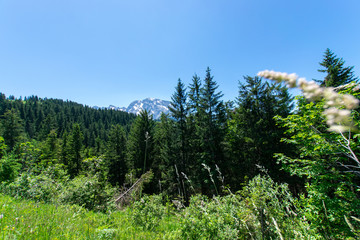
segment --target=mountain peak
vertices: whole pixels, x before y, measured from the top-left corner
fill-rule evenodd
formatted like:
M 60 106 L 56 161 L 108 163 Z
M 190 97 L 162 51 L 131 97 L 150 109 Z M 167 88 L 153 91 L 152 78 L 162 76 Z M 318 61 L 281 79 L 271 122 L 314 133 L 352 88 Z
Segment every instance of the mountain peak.
M 170 103 L 170 101 L 163 100 L 155 98 L 149 98 L 151 97 L 141 100 L 136 100 L 130 103 L 128 107 L 117 107 L 113 105 L 109 105 L 108 109 L 110 109 L 128 112 L 128 113 L 132 113 L 138 115 L 142 110 L 146 110 L 151 114 L 152 114 L 154 119 L 160 119 L 161 113 L 165 113 L 166 114 L 170 113 L 169 107 Z
M 133 101 L 127 108 L 126 111 L 130 113 L 133 113 L 138 115 L 141 111 L 142 110 L 146 110 L 151 114 L 153 115 L 154 119 L 159 119 L 161 115 L 162 112 L 167 113 L 169 113 L 169 108 L 170 103 L 169 101 L 153 98 L 145 98 L 147 99 Z

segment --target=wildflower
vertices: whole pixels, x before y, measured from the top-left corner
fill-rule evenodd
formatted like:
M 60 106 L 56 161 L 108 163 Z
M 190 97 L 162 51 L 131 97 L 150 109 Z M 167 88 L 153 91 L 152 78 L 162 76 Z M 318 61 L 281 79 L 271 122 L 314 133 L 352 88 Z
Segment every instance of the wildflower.
M 296 87 L 296 78 L 294 79 L 295 78 L 290 78 L 292 79 L 289 79 L 287 83 L 289 88 L 295 88 Z
M 350 95 L 346 94 L 347 95 L 343 95 L 343 102 L 344 106 L 348 109 L 356 109 L 359 105 L 359 100 L 354 97 Z
M 276 72 L 272 70 L 271 71 L 267 70 L 266 70 L 258 73 L 258 76 L 270 79 L 271 80 L 273 80 L 277 82 L 284 82 L 289 86 L 287 87 L 292 88 L 296 87 L 296 81 L 298 77 L 295 73 L 289 74 L 288 74 L 284 72 Z
M 299 89 L 302 89 L 304 97 L 312 101 L 317 101 L 324 97 L 325 101 L 324 109 L 326 108 L 323 113 L 326 117 L 329 127 L 328 131 L 343 132 L 355 129 L 351 123 L 351 114 L 350 110 L 357 108 L 359 105 L 359 100 L 351 95 L 345 94 L 340 94 L 336 92 L 334 88 L 323 88 L 321 87 L 313 81 L 308 81 L 304 78 L 300 78 L 295 74 L 289 74 L 285 73 L 266 70 L 258 73 L 258 77 L 259 76 L 273 80 L 277 82 L 284 82 L 291 88 L 296 86 L 296 81 Z M 347 109 L 339 109 L 344 107 Z
M 308 82 L 303 78 L 302 77 L 300 84 L 299 82 L 299 87 L 303 92 L 304 96 L 308 99 L 314 101 L 321 99 L 323 95 L 323 89 L 313 81 Z
M 327 119 L 327 124 L 331 126 L 332 125 L 336 123 L 349 124 L 350 124 L 350 114 L 351 114 L 350 110 L 344 109 L 340 109 L 333 107 L 327 109 L 323 112 Z
M 349 131 L 352 128 L 346 127 L 348 126 L 338 125 L 333 125 L 329 127 L 328 130 L 328 131 L 341 133 Z
M 306 84 L 307 86 L 307 82 L 305 78 L 299 78 L 298 81 L 299 88 L 302 89 Z

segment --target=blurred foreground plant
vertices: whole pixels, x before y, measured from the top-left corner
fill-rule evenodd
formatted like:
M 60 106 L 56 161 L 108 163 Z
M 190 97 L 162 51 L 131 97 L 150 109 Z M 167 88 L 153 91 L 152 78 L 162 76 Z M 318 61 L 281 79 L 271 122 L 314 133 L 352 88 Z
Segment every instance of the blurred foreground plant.
M 271 71 L 258 72 L 258 75 L 278 82 L 284 82 L 290 87 L 297 87 L 302 90 L 304 97 L 298 97 L 297 111 L 285 118 L 278 116 L 277 120 L 280 125 L 286 128 L 289 137 L 282 140 L 287 143 L 295 145 L 298 149 L 297 155 L 288 156 L 284 154 L 277 154 L 277 159 L 283 164 L 283 168 L 293 175 L 297 175 L 306 179 L 306 194 L 302 195 L 300 201 L 300 212 L 310 223 L 311 228 L 319 233 L 326 239 L 341 239 L 359 237 L 360 222 L 356 221 L 360 215 L 359 207 L 360 203 L 359 191 L 360 163 L 357 157 L 359 153 L 359 137 L 358 130 L 359 116 L 356 110 L 359 104 L 358 95 L 358 86 L 354 83 L 349 84 L 335 88 L 327 87 L 321 87 L 313 81 L 309 82 L 302 78 L 298 78 L 296 74 L 290 74 Z

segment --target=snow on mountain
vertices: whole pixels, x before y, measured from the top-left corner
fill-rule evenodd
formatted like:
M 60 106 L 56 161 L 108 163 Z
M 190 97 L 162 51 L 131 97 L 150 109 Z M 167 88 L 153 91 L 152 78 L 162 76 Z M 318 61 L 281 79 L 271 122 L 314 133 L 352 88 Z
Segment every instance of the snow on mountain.
M 170 102 L 168 101 L 152 98 L 147 98 L 143 100 L 138 100 L 134 101 L 127 107 L 126 111 L 130 113 L 139 114 L 142 109 L 143 111 L 143 109 L 148 111 L 153 115 L 154 119 L 159 119 L 161 115 L 162 112 L 167 113 L 169 113 L 169 108 Z
M 152 114 L 154 119 L 159 119 L 163 111 L 166 114 L 170 113 L 169 107 L 170 103 L 170 101 L 152 98 L 145 98 L 147 99 L 140 100 L 136 100 L 130 103 L 128 107 L 117 107 L 113 105 L 109 105 L 108 109 L 110 109 L 132 113 L 137 115 L 140 114 L 141 110 L 146 110 Z

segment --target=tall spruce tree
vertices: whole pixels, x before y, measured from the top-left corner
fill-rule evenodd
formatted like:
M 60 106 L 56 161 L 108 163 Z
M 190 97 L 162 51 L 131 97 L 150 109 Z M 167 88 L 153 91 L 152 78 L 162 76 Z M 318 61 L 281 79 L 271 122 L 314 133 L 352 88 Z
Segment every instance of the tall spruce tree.
M 180 176 L 178 172 L 176 172 L 176 164 L 178 160 L 178 148 L 175 147 L 175 143 L 178 138 L 175 126 L 175 122 L 167 114 L 162 113 L 160 118 L 160 122 L 156 123 L 154 134 L 154 168 L 153 166 L 154 172 L 155 184 L 158 185 L 160 192 L 165 193 L 169 196 L 181 196 L 180 180 Z
M 106 150 L 105 155 L 105 162 L 108 173 L 108 178 L 109 182 L 113 185 L 118 185 L 118 186 L 122 185 L 125 179 L 125 175 L 127 171 L 125 160 L 126 152 L 126 141 L 125 132 L 122 126 L 117 124 L 112 127 L 109 133 L 109 138 L 107 142 Z
M 189 86 L 189 104 L 188 102 L 189 108 L 189 113 L 192 114 L 196 114 L 196 113 L 198 110 L 200 102 L 200 97 L 201 91 L 200 93 L 201 85 L 201 81 L 199 77 L 195 74 L 192 79 L 192 82 Z
M 153 143 L 154 139 L 153 135 L 154 127 L 154 121 L 152 117 L 148 111 L 144 110 L 140 112 L 140 114 L 135 120 L 130 130 L 129 137 L 127 143 L 127 165 L 129 170 L 134 170 L 137 178 L 142 174 L 151 169 L 152 164 L 153 160 Z
M 337 87 L 341 85 L 347 84 L 353 81 L 358 81 L 358 79 L 354 74 L 353 70 L 353 66 L 349 67 L 351 66 L 346 67 L 344 66 L 345 62 L 342 58 L 338 58 L 329 48 L 327 48 L 324 54 L 324 56 L 323 61 L 319 64 L 324 68 L 317 71 L 327 74 L 324 79 L 325 80 L 315 80 L 320 83 L 321 86 L 330 87 Z
M 274 179 L 279 180 L 282 175 L 279 171 L 279 167 L 273 157 L 274 153 L 282 152 L 287 148 L 281 141 L 284 130 L 276 125 L 275 115 L 286 116 L 291 112 L 293 106 L 292 102 L 293 98 L 289 94 L 287 88 L 278 84 L 270 84 L 257 77 L 245 76 L 245 83 L 239 83 L 239 95 L 237 99 L 238 106 L 233 113 L 229 122 L 229 128 L 227 137 L 231 150 L 232 167 L 230 169 L 233 171 L 231 176 L 236 178 L 230 179 L 233 183 L 245 177 L 254 177 L 259 171 L 258 166 L 262 166 L 266 168 Z
M 175 130 L 177 134 L 177 139 L 175 139 L 175 148 L 178 156 L 177 159 L 178 159 L 175 163 L 177 170 L 179 174 L 181 194 L 187 204 L 189 200 L 188 192 L 185 186 L 185 179 L 183 174 L 188 174 L 188 163 L 189 149 L 188 142 L 189 138 L 187 122 L 188 109 L 186 88 L 179 78 L 175 91 L 175 92 L 172 96 L 172 100 L 169 109 L 170 109 L 172 118 L 175 120 Z
M 202 192 L 206 194 L 214 194 L 216 190 L 211 186 L 219 184 L 212 184 L 211 181 L 215 179 L 210 178 L 209 174 L 216 175 L 217 173 L 215 169 L 217 165 L 221 169 L 225 169 L 225 164 L 223 142 L 225 134 L 226 124 L 224 103 L 221 99 L 223 95 L 221 92 L 217 92 L 218 85 L 213 79 L 209 66 L 206 71 L 206 75 L 200 93 L 198 113 L 198 118 L 199 120 L 196 127 L 196 133 L 200 140 L 201 157 L 197 163 L 199 181 L 201 186 Z M 203 166 L 205 165 L 213 169 L 210 174 Z
M 189 135 L 189 172 L 185 173 L 189 176 L 188 177 L 194 180 L 197 179 L 199 159 L 201 158 L 201 140 L 197 133 L 197 129 L 200 124 L 199 110 L 200 106 L 200 100 L 201 90 L 202 86 L 200 78 L 195 74 L 192 79 L 192 81 L 189 87 L 189 91 L 188 95 L 189 99 L 188 104 L 188 112 L 187 123 Z

